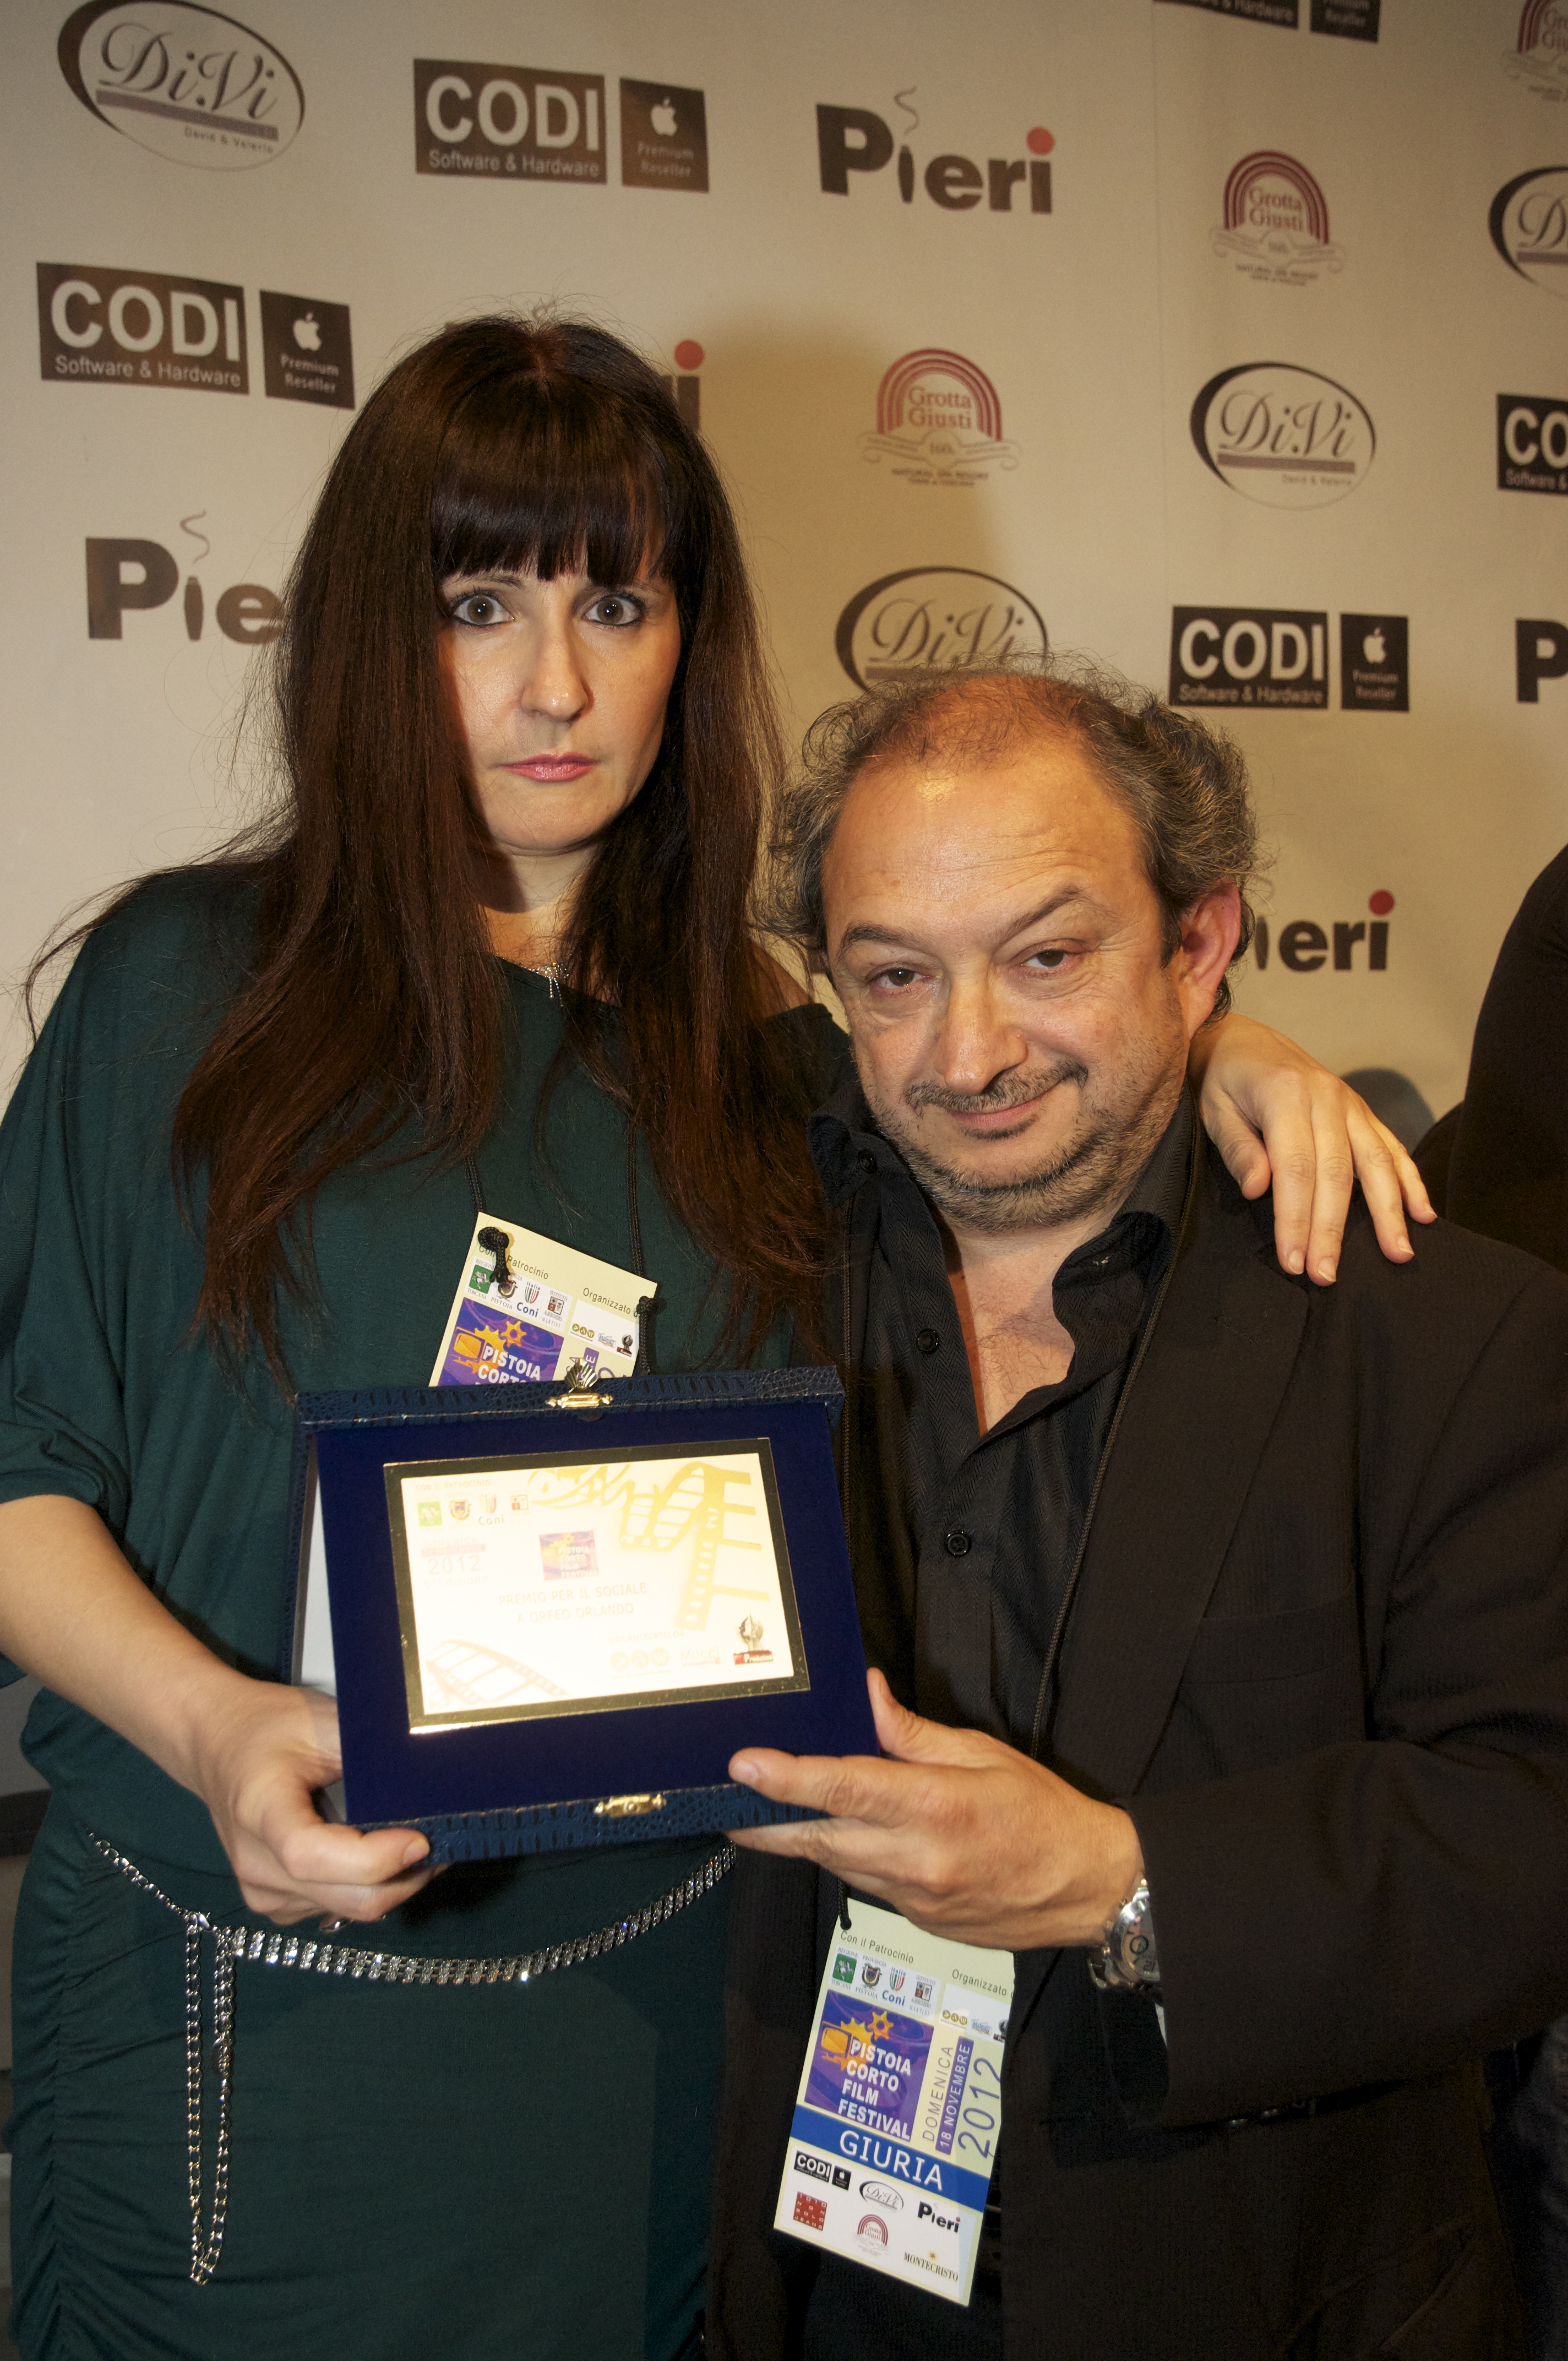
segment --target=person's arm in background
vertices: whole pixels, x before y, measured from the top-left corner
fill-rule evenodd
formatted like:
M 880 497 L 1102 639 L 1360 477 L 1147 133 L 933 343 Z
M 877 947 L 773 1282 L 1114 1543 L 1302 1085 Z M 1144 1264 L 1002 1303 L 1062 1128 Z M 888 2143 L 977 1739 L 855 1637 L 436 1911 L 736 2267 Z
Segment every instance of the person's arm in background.
M 1566 847 L 1534 881 L 1503 942 L 1477 1020 L 1465 1095 L 1454 1126 L 1443 1211 L 1459 1224 L 1520 1247 L 1568 1271 L 1568 851 Z
M 1288 1038 L 1253 1019 L 1233 1013 L 1201 1028 L 1191 1045 L 1188 1068 L 1204 1125 L 1245 1196 L 1255 1200 L 1273 1185 L 1276 1248 L 1281 1268 L 1325 1285 L 1334 1280 L 1353 1183 L 1360 1182 L 1383 1254 L 1393 1261 L 1408 1261 L 1412 1256 L 1406 1218 L 1427 1223 L 1436 1217 L 1416 1166 L 1399 1142 L 1354 1092 Z
M 1392 1261 L 1412 1258 L 1408 1221 L 1429 1223 L 1436 1217 L 1419 1170 L 1400 1143 L 1346 1083 L 1276 1029 L 1234 1012 L 1201 1027 L 1191 1044 L 1188 1070 L 1203 1124 L 1245 1196 L 1254 1200 L 1273 1187 L 1276 1249 L 1282 1268 L 1326 1285 L 1334 1279 L 1353 1187 L 1360 1182 L 1382 1252 Z M 818 1096 L 826 1100 L 854 1071 L 840 1015 L 817 1043 Z

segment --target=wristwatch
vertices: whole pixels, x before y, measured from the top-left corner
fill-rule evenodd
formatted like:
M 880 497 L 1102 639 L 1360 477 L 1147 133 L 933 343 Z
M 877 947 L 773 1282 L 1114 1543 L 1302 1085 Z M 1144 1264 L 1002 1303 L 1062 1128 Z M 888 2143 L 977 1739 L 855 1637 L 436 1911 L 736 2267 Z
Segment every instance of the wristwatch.
M 1133 1891 L 1107 1924 L 1098 1953 L 1091 1953 L 1089 1963 L 1091 1975 L 1102 1989 L 1145 1993 L 1157 2000 L 1160 1995 L 1160 1971 L 1151 1914 L 1150 1892 L 1146 1878 L 1141 1877 Z

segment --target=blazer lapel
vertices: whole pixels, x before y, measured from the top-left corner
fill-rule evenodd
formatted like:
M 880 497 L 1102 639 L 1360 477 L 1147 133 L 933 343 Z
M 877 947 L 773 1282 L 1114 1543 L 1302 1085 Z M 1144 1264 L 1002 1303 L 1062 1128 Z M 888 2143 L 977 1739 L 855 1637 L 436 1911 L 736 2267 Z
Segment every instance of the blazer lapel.
M 1214 1170 L 1208 1148 L 1199 1169 L 1190 1220 L 1168 1296 L 1113 1441 L 1063 1646 L 1049 1760 L 1072 1783 L 1105 1798 L 1135 1792 L 1166 1724 L 1184 1666 L 1296 1360 L 1309 1313 L 1305 1285 L 1278 1271 L 1257 1214 Z
M 1127 1390 L 1088 1533 L 1059 1664 L 1058 1708 L 1047 1756 L 1051 1767 L 1085 1791 L 1107 1799 L 1135 1793 L 1166 1724 L 1186 1661 L 1297 1357 L 1309 1312 L 1304 1282 L 1288 1279 L 1274 1260 L 1266 1209 L 1254 1209 L 1214 1168 L 1214 1151 L 1202 1142 L 1176 1268 L 1141 1366 Z M 1013 2021 L 1016 2032 L 1026 2023 L 1060 1954 L 1047 1949 L 1017 1955 Z

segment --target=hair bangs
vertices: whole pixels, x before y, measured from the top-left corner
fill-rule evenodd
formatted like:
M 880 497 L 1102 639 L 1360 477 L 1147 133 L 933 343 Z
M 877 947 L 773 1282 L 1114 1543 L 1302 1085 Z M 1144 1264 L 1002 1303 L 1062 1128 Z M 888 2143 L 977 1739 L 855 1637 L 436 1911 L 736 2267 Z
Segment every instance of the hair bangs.
M 490 571 L 535 574 L 543 579 L 581 572 L 593 583 L 610 587 L 631 583 L 647 574 L 667 578 L 685 521 L 685 505 L 660 443 L 633 402 L 573 380 L 519 382 L 515 378 L 486 384 L 458 411 L 444 441 L 432 499 L 432 558 L 436 581 Z

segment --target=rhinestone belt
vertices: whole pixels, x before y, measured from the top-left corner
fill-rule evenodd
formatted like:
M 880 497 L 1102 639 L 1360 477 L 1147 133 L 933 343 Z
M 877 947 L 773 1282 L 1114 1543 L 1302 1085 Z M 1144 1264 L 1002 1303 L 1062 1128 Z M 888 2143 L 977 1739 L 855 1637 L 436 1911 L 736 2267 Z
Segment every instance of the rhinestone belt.
M 185 1932 L 185 2040 L 188 2183 L 191 2225 L 191 2281 L 203 2287 L 215 2271 L 223 2244 L 228 2196 L 234 2039 L 234 1980 L 237 1961 L 388 1983 L 463 1985 L 526 1983 L 545 1974 L 587 1962 L 620 1947 L 666 1922 L 711 1892 L 735 1864 L 735 1850 L 725 1842 L 695 1872 L 632 1914 L 589 1933 L 524 1954 L 471 1958 L 438 1958 L 404 1955 L 258 1929 L 222 1926 L 206 1913 L 180 1906 L 113 1845 L 93 1834 L 93 1846 L 134 1884 L 182 1919 Z M 204 2207 L 203 2024 L 201 1945 L 204 1933 L 213 1937 L 212 2038 L 218 2076 L 211 2213 Z

